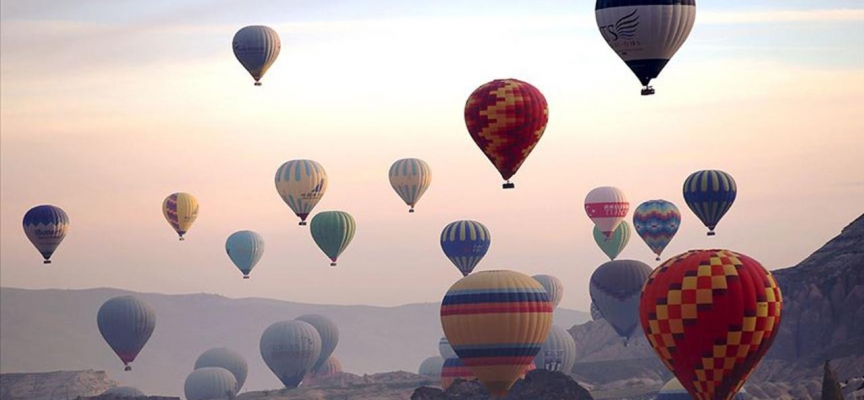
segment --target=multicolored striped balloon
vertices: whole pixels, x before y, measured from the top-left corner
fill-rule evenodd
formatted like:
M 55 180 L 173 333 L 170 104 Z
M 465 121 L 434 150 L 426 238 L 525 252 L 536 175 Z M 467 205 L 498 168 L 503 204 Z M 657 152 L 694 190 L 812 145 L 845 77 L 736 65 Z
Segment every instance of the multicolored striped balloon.
M 461 220 L 450 223 L 443 229 L 440 240 L 441 246 L 444 253 L 459 270 L 465 276 L 471 273 L 487 252 L 491 244 L 491 236 L 487 228 L 480 222 L 469 220 Z
M 326 192 L 328 180 L 326 172 L 320 164 L 314 161 L 301 159 L 288 161 L 280 166 L 275 175 L 275 185 L 278 193 L 283 200 L 300 219 L 299 225 L 303 226 L 308 216 Z
M 456 379 L 460 379 L 464 381 L 470 381 L 477 380 L 470 368 L 465 366 L 457 356 L 452 358 L 446 358 L 443 366 L 441 369 L 441 385 L 443 390 L 447 390 L 452 385 Z M 535 364 L 529 364 L 518 378 L 521 379 L 529 372 L 536 369 Z
M 774 277 L 757 261 L 745 255 L 727 250 L 692 250 L 669 259 L 653 271 L 643 288 L 639 308 L 641 325 L 649 342 L 662 362 L 670 369 L 695 400 L 729 400 L 743 386 L 750 374 L 770 347 L 780 327 L 782 307 L 782 293 Z
M 188 231 L 197 218 L 199 207 L 197 199 L 189 193 L 179 192 L 169 195 L 163 202 L 163 215 L 171 226 L 177 233 L 180 241 L 185 240 L 184 236 Z
M 506 189 L 515 187 L 509 180 L 519 169 L 544 133 L 548 120 L 548 106 L 545 98 L 539 90 L 530 84 L 514 79 L 501 79 L 489 82 L 476 89 L 469 97 L 466 103 L 464 114 L 467 128 L 473 140 L 494 165 L 506 182 L 503 186 Z
M 593 236 L 596 243 L 605 254 L 613 261 L 623 250 L 629 242 L 631 231 L 629 224 L 625 221 L 621 221 L 611 237 L 606 237 L 597 226 L 594 227 L 593 232 Z
M 721 219 L 731 207 L 736 198 L 737 192 L 736 182 L 728 173 L 718 170 L 702 170 L 691 174 L 685 181 L 683 187 L 683 195 L 688 206 L 709 230 L 708 236 L 715 235 L 714 229 Z
M 693 400 L 693 398 L 675 377 L 674 377 L 665 384 L 663 386 L 654 400 Z M 747 400 L 746 392 L 743 388 L 731 399 L 734 400 Z
M 665 200 L 650 200 L 640 204 L 634 212 L 633 219 L 633 225 L 638 234 L 649 247 L 657 256 L 656 261 L 660 261 L 660 255 L 678 231 L 681 221 L 681 215 L 677 207 L 672 203 Z
M 415 205 L 430 186 L 432 177 L 430 168 L 425 161 L 415 158 L 399 159 L 392 165 L 389 171 L 389 179 L 392 187 L 408 206 L 410 207 L 409 212 L 413 214 Z
M 601 312 L 603 317 L 613 328 L 619 336 L 625 339 L 625 346 L 639 324 L 639 307 L 640 295 L 643 285 L 652 271 L 651 267 L 641 261 L 633 260 L 616 260 L 604 263 L 595 270 L 590 279 L 589 292 L 593 302 Z
M 629 203 L 623 192 L 619 188 L 613 187 L 598 187 L 591 190 L 586 196 L 584 204 L 586 213 L 589 217 L 606 237 L 611 237 L 618 226 L 625 218 L 629 210 Z
M 486 387 L 494 396 L 504 396 L 513 384 L 533 361 L 545 340 L 551 327 L 553 307 L 542 285 L 529 276 L 518 272 L 502 270 L 478 272 L 464 277 L 451 286 L 443 299 L 440 312 L 442 327 L 449 342 L 459 358 Z
M 347 247 L 353 238 L 356 230 L 356 224 L 354 218 L 346 212 L 340 211 L 325 211 L 315 215 L 311 221 L 310 230 L 312 237 L 321 250 L 331 259 L 331 266 L 336 266 L 337 259 Z
M 39 205 L 28 210 L 23 219 L 23 226 L 25 234 L 31 242 L 42 255 L 44 259 L 43 264 L 51 264 L 51 257 L 65 237 L 69 228 L 69 219 L 65 211 L 58 207 L 51 205 Z

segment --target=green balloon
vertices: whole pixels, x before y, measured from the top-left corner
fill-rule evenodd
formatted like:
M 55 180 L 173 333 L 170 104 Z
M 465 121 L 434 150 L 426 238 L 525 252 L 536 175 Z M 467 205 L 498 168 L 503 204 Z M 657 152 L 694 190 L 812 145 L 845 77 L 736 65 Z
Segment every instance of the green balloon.
M 350 243 L 356 230 L 356 223 L 352 216 L 346 212 L 340 211 L 325 211 L 315 215 L 311 221 L 310 226 L 310 231 L 314 240 L 319 247 L 332 261 L 331 266 L 336 266 L 337 259 Z
M 629 241 L 631 234 L 631 229 L 629 223 L 626 221 L 622 221 L 615 230 L 611 237 L 607 239 L 600 229 L 595 226 L 593 232 L 593 234 L 595 241 L 602 251 L 612 260 L 616 258 L 626 246 Z

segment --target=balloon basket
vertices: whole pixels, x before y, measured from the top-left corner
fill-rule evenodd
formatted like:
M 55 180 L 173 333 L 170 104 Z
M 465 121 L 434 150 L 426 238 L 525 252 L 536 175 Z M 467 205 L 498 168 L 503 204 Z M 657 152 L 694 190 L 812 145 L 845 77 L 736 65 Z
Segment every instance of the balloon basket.
M 44 259 L 43 264 L 50 264 L 52 263 L 51 260 L 45 260 Z
M 643 96 L 654 95 L 655 93 L 655 89 L 649 86 L 645 86 L 641 91 L 641 95 Z
M 302 226 L 306 226 L 307 224 L 307 222 L 306 221 L 302 221 L 297 225 Z
M 185 241 L 185 238 L 181 237 L 177 240 L 181 241 Z
M 515 184 L 510 182 L 507 182 L 502 185 L 503 189 L 511 189 L 515 188 Z
M 415 212 L 413 208 L 410 208 L 408 212 L 410 213 L 414 213 Z
M 126 367 L 125 365 L 124 371 L 131 371 L 132 369 L 132 367 L 127 365 Z
M 244 279 L 248 279 L 251 278 L 247 275 L 244 275 L 243 278 Z
M 661 259 L 658 255 L 658 257 L 656 257 L 655 261 L 661 261 Z
M 255 82 L 254 85 L 255 86 L 261 86 L 263 85 L 259 82 Z
M 709 231 L 708 233 L 707 231 L 707 236 L 714 236 L 717 234 L 713 231 Z
M 336 262 L 332 262 L 331 261 L 330 266 L 333 267 L 337 266 L 337 263 Z

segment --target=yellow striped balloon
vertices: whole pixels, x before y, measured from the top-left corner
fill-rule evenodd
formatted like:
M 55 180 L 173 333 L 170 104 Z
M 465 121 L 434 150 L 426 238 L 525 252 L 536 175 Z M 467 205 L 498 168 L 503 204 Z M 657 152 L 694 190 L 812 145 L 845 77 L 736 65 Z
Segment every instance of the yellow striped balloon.
M 188 231 L 197 218 L 199 207 L 197 199 L 190 194 L 182 192 L 170 194 L 163 202 L 163 215 L 171 226 L 179 236 L 179 240 L 185 240 L 184 236 Z
M 414 158 L 397 160 L 391 167 L 389 171 L 389 179 L 392 187 L 410 208 L 408 212 L 413 213 L 416 204 L 428 188 L 432 180 L 431 170 L 426 162 L 422 160 Z
M 533 361 L 546 339 L 551 326 L 553 306 L 541 284 L 529 276 L 518 272 L 503 270 L 476 272 L 461 279 L 451 286 L 442 301 L 440 313 L 443 330 L 451 346 L 462 362 L 494 396 L 505 396 L 513 384 Z
M 299 225 L 305 226 L 308 215 L 321 199 L 326 191 L 328 181 L 326 172 L 320 164 L 311 160 L 290 160 L 279 167 L 275 176 L 275 185 L 278 193 L 283 200 L 300 219 Z

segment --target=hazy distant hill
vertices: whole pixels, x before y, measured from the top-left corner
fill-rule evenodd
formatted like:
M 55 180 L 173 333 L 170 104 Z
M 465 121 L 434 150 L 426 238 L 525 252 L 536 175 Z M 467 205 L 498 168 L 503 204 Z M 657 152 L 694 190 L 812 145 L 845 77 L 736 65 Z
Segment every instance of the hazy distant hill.
M 842 230 L 842 232 L 795 267 L 772 271 L 782 290 L 784 302 L 780 331 L 770 351 L 751 377 L 746 388 L 758 398 L 773 399 L 807 399 L 820 397 L 823 361 L 830 359 L 841 381 L 854 377 L 864 376 L 864 214 Z M 629 384 L 636 380 L 655 380 L 660 383 L 669 376 L 642 335 L 625 348 L 606 322 L 598 321 L 572 327 L 570 332 L 575 338 L 580 355 L 573 373 L 580 381 L 606 389 L 615 384 Z
M 133 364 L 133 371 L 124 373 L 120 362 L 103 340 L 96 326 L 96 313 L 107 298 L 131 292 L 113 289 L 69 290 L 27 290 L 0 287 L 0 373 L 95 369 L 108 371 L 115 380 L 140 388 L 148 394 L 182 395 L 184 381 L 199 354 L 210 347 L 229 346 L 244 355 L 251 369 L 244 390 L 276 389 L 282 386 L 261 359 L 258 346 L 261 332 L 272 322 L 289 319 L 308 313 L 318 313 L 328 316 L 340 326 L 340 342 L 336 352 L 346 371 L 359 374 L 401 370 L 415 372 L 424 358 L 437 354 L 437 345 L 441 334 L 438 303 L 415 304 L 393 307 L 312 305 L 257 298 L 233 299 L 207 294 L 181 295 L 138 294 L 157 311 L 157 327 L 148 344 Z M 587 313 L 560 309 L 556 314 L 556 324 L 566 327 L 587 321 Z

